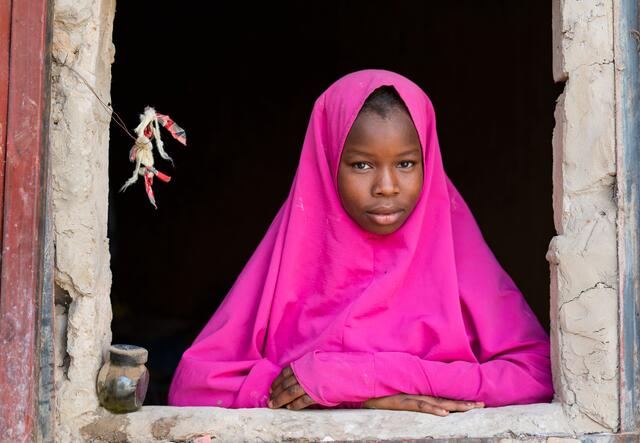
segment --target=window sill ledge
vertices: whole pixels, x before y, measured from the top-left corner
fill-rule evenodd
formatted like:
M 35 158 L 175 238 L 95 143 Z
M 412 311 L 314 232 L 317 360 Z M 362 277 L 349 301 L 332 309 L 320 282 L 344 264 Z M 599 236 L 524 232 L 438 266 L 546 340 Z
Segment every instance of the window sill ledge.
M 438 438 L 540 436 L 567 436 L 573 433 L 559 403 L 553 403 L 481 409 L 463 413 L 454 413 L 447 417 L 438 417 L 426 414 L 401 411 L 369 410 L 319 410 L 297 411 L 259 409 L 227 409 L 212 407 L 177 407 L 147 406 L 136 412 L 124 415 L 114 415 L 104 412 L 91 423 L 82 428 L 82 435 L 88 438 L 105 437 L 98 435 L 107 423 L 112 430 L 116 421 L 119 435 L 131 442 L 170 441 L 188 442 L 198 436 L 209 434 L 214 442 L 297 441 L 355 441 L 370 440 L 383 441 Z

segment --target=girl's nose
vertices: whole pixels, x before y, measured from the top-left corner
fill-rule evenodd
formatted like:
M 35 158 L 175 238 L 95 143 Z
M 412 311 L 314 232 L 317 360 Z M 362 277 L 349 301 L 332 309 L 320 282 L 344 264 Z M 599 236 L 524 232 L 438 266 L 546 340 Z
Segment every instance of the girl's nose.
M 386 168 L 382 168 L 377 176 L 374 185 L 372 189 L 372 194 L 375 196 L 387 197 L 399 194 L 400 190 L 398 181 L 395 172 Z

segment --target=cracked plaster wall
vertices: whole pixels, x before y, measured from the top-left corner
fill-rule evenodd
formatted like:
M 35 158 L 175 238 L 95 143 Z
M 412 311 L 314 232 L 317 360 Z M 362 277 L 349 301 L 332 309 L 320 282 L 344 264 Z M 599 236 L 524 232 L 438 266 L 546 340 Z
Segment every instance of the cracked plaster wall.
M 98 406 L 95 390 L 95 382 L 104 351 L 111 341 L 111 308 L 109 295 L 111 282 L 107 233 L 108 183 L 109 115 L 71 67 L 83 77 L 107 104 L 110 100 L 111 64 L 115 55 L 111 38 L 115 0 L 54 0 L 52 56 L 53 60 L 50 144 L 53 189 L 56 301 L 56 371 L 57 441 L 78 441 L 74 436 L 78 428 Z
M 613 29 L 612 0 L 554 0 L 554 77 L 566 84 L 556 110 L 557 127 L 554 133 L 554 207 L 557 236 L 552 240 L 548 255 L 552 270 L 551 307 L 555 391 L 573 428 L 585 433 L 618 429 L 617 291 L 618 283 L 616 236 Z M 81 441 L 83 432 L 104 418 L 95 394 L 95 377 L 111 339 L 110 275 L 107 230 L 108 184 L 108 139 L 109 115 L 70 67 L 84 77 L 105 102 L 109 102 L 110 68 L 114 54 L 111 36 L 116 0 L 54 0 L 54 13 L 51 123 L 50 142 L 52 161 L 56 281 L 56 357 L 57 441 Z M 212 425 L 258 413 L 225 411 L 183 423 L 194 428 L 211 429 Z M 138 437 L 144 439 L 143 425 L 158 414 L 158 410 L 146 408 L 135 416 L 140 426 Z M 507 414 L 498 418 L 507 427 L 512 426 Z M 263 426 L 270 426 L 271 415 L 267 414 Z M 345 417 L 346 412 L 336 412 L 338 421 Z M 544 423 L 539 423 L 540 430 L 544 433 Z
M 558 235 L 552 239 L 547 257 L 551 264 L 551 324 L 554 382 L 557 396 L 565 406 L 565 411 L 575 422 L 576 428 L 592 431 L 614 431 L 618 429 L 618 295 L 615 120 L 613 44 L 613 0 L 554 0 L 554 79 L 565 83 L 564 91 L 558 100 L 555 114 L 556 126 L 553 136 L 554 156 L 554 223 Z

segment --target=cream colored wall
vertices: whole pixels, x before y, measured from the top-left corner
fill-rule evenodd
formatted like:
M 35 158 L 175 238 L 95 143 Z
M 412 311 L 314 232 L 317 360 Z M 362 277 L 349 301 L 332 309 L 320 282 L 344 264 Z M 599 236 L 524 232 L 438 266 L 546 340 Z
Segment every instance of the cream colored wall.
M 71 66 L 87 79 L 105 102 L 110 102 L 111 64 L 115 55 L 111 37 L 115 5 L 114 0 L 55 0 L 54 5 L 52 87 L 50 142 L 53 188 L 56 301 L 56 397 L 58 417 L 58 441 L 77 441 L 70 436 L 77 433 L 78 425 L 89 418 L 89 412 L 99 408 L 95 392 L 95 381 L 104 350 L 111 340 L 111 308 L 109 296 L 111 283 L 107 230 L 109 122 L 110 116 L 101 106 L 93 94 L 67 66 Z
M 586 431 L 617 430 L 619 421 L 618 402 L 618 281 L 616 223 L 616 167 L 613 32 L 613 0 L 554 0 L 554 78 L 566 84 L 555 110 L 556 126 L 553 136 L 554 158 L 554 221 L 558 235 L 553 239 L 547 256 L 551 264 L 551 324 L 555 390 L 567 413 L 575 422 L 575 426 Z

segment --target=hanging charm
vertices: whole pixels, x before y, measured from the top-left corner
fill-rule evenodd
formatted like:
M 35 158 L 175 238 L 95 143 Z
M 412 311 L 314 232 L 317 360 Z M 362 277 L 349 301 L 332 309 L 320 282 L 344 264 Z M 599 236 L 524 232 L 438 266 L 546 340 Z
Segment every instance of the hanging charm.
M 145 189 L 150 202 L 157 209 L 152 186 L 154 177 L 165 182 L 169 182 L 171 177 L 157 170 L 154 166 L 154 157 L 153 152 L 154 142 L 160 156 L 173 164 L 173 161 L 164 149 L 164 144 L 161 138 L 160 130 L 160 126 L 164 127 L 176 140 L 186 146 L 186 132 L 172 120 L 169 116 L 158 113 L 152 107 L 146 107 L 144 113 L 140 117 L 140 124 L 134 129 L 137 136 L 134 146 L 130 150 L 129 157 L 130 161 L 135 163 L 135 168 L 133 174 L 125 183 L 121 188 L 120 193 L 131 185 L 137 182 L 139 176 L 144 176 Z

